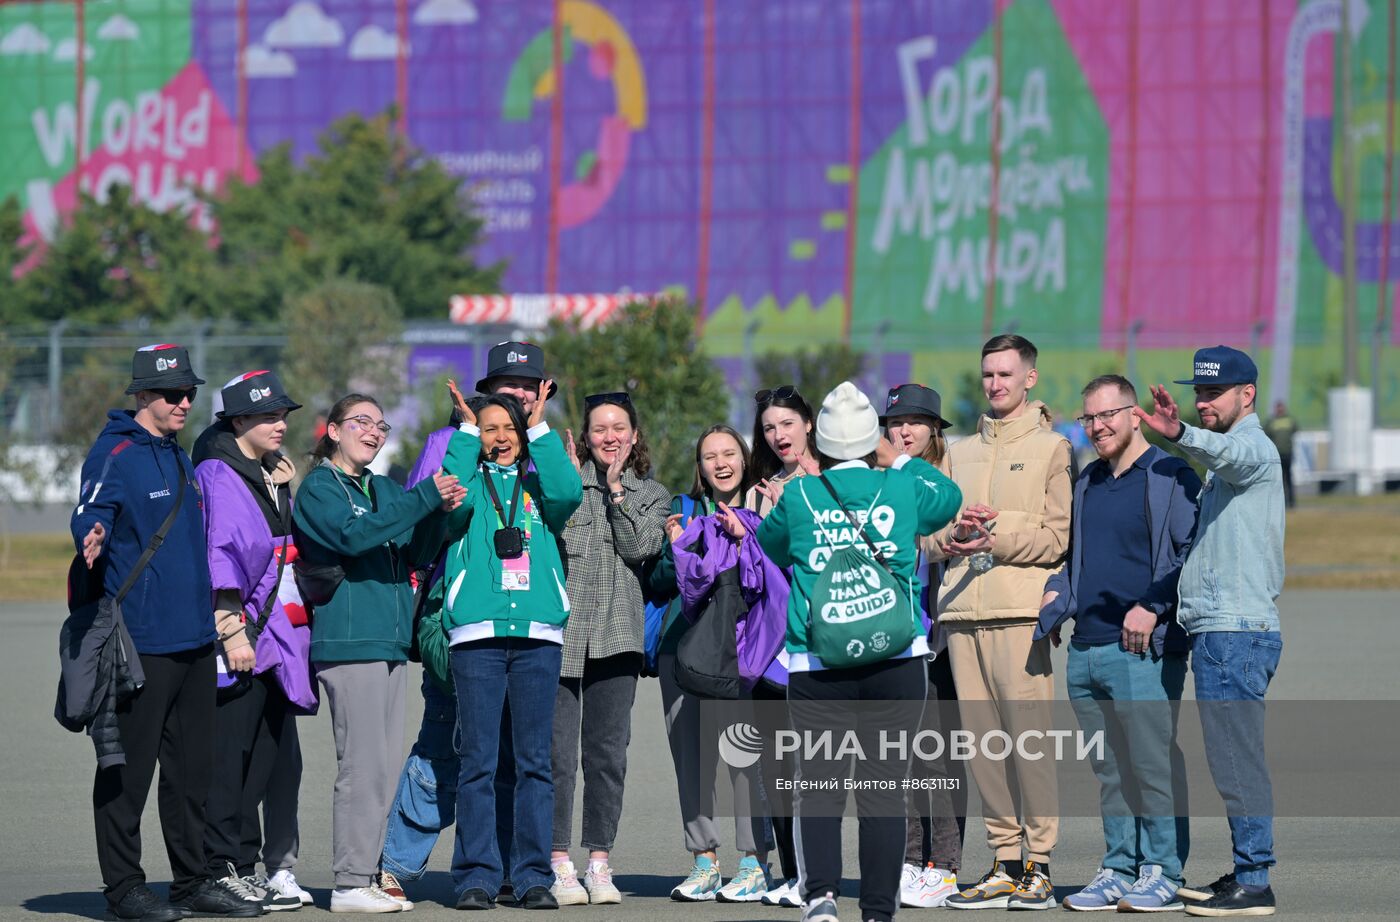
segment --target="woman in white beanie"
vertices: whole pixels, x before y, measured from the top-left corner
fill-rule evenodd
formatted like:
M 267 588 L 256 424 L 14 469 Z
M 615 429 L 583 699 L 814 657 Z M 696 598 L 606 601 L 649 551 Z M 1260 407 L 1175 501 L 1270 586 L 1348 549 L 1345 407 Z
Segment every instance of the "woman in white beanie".
M 905 838 L 905 807 L 901 781 L 908 776 L 909 754 L 882 752 L 879 734 L 918 726 L 926 691 L 924 658 L 929 649 L 918 617 L 917 536 L 940 528 L 955 516 L 962 498 L 955 484 L 926 461 L 899 454 L 881 434 L 879 414 L 868 397 L 847 381 L 826 396 L 814 426 L 822 473 L 791 482 L 756 534 L 765 553 L 778 565 L 792 567 L 793 581 L 785 645 L 789 658 L 788 701 L 792 725 L 804 741 L 830 730 L 837 740 L 854 738 L 865 752 L 856 765 L 861 864 L 860 909 L 862 920 L 891 920 L 898 903 Z M 795 793 L 796 828 L 805 922 L 837 922 L 836 904 L 841 878 L 841 819 L 847 795 L 839 779 L 849 775 L 849 756 L 839 756 L 841 746 L 814 752 L 803 742 Z M 730 533 L 743 532 L 734 520 Z

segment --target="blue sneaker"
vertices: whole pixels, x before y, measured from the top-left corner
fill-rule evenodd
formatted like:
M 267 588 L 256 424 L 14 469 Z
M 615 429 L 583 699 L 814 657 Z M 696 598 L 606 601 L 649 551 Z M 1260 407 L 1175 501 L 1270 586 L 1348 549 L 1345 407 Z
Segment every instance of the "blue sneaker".
M 741 862 L 735 875 L 717 892 L 717 900 L 722 903 L 758 902 L 769 889 L 769 882 L 765 868 L 752 857 L 745 857 Z
M 1083 911 L 1116 911 L 1120 901 L 1129 891 L 1129 884 L 1113 871 L 1101 868 L 1091 883 L 1077 893 L 1065 897 L 1062 901 L 1062 905 L 1066 910 Z
M 684 902 L 714 901 L 723 883 L 718 865 L 706 856 L 700 855 L 695 857 L 695 863 L 688 877 L 671 891 L 670 896 L 672 900 Z
M 1167 912 L 1184 910 L 1184 905 L 1177 895 L 1178 885 L 1163 877 L 1161 867 L 1157 865 L 1146 864 L 1141 866 L 1138 878 L 1127 894 L 1118 901 L 1117 907 L 1120 912 Z

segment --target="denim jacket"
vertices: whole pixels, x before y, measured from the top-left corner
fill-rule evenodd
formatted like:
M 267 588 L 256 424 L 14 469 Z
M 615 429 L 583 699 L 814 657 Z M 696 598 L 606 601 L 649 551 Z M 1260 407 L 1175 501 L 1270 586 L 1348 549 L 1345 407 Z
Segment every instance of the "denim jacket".
M 1154 655 L 1187 652 L 1190 641 L 1173 615 L 1177 598 L 1177 581 L 1195 533 L 1200 480 L 1188 464 L 1151 445 L 1141 460 L 1147 471 L 1146 512 L 1151 543 L 1152 581 L 1144 590 L 1137 602 L 1158 615 L 1158 623 L 1152 634 L 1151 642 Z M 1034 639 L 1039 640 L 1078 612 L 1079 577 L 1083 567 L 1082 514 L 1083 504 L 1095 466 L 1107 463 L 1098 459 L 1084 469 L 1074 485 L 1070 553 L 1066 566 L 1046 580 L 1045 591 L 1058 591 L 1058 597 L 1042 610 Z
M 1202 488 L 1196 538 L 1184 565 L 1179 582 L 1178 618 L 1189 634 L 1220 631 L 1279 631 L 1280 625 L 1276 599 L 1284 583 L 1284 493 L 1280 455 L 1254 413 L 1240 419 L 1229 432 L 1222 434 L 1185 424 L 1177 444 L 1209 472 Z

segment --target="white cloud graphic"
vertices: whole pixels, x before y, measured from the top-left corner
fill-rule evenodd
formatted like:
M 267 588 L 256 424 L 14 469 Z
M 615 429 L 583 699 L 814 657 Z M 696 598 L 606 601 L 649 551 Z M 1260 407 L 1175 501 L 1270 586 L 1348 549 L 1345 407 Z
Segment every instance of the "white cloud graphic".
M 289 77 L 296 74 L 296 62 L 290 54 L 273 50 L 258 44 L 252 44 L 246 50 L 244 60 L 245 75 L 251 79 Z
M 443 25 L 461 25 L 475 23 L 478 19 L 478 13 L 473 3 L 468 0 L 426 0 L 416 11 L 413 18 L 415 24 L 428 26 Z
M 62 62 L 76 60 L 78 48 L 76 38 L 66 38 L 57 45 L 53 54 L 53 60 Z M 89 60 L 94 56 L 94 51 L 90 44 L 85 44 L 83 49 L 84 60 Z
M 344 40 L 344 31 L 338 22 L 324 13 L 313 0 L 298 0 L 279 18 L 270 23 L 264 34 L 264 44 L 274 47 L 329 47 L 341 45 Z
M 22 23 L 0 41 L 0 55 L 10 56 L 43 54 L 49 51 L 51 47 L 51 43 L 47 36 L 30 23 Z
M 139 29 L 131 19 L 119 13 L 107 19 L 98 30 L 97 37 L 105 41 L 136 41 L 140 35 Z
M 397 36 L 376 25 L 367 25 L 356 32 L 350 44 L 349 57 L 354 60 L 382 60 L 397 58 L 398 46 Z

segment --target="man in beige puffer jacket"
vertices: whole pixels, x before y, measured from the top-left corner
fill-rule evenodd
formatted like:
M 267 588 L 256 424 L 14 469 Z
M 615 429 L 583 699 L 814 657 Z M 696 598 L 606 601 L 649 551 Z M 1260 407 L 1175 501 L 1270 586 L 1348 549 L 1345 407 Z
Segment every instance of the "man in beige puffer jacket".
M 931 560 L 947 560 L 938 600 L 938 621 L 945 634 L 964 727 L 973 732 L 980 748 L 969 765 L 984 803 L 989 845 L 995 852 L 995 864 L 980 882 L 947 900 L 950 908 L 1049 908 L 1054 902 L 1048 862 L 1058 834 L 1055 765 L 1050 752 L 1035 760 L 1040 738 L 1034 737 L 1002 761 L 982 756 L 979 743 L 989 731 L 1004 731 L 1017 741 L 1023 732 L 1051 730 L 1054 684 L 1048 643 L 1032 641 L 1046 579 L 1062 565 L 1069 542 L 1072 494 L 1071 449 L 1067 440 L 1053 431 L 1048 409 L 1027 397 L 1036 380 L 1036 348 L 1021 336 L 1006 334 L 990 339 L 982 350 L 982 383 L 990 408 L 979 420 L 978 432 L 951 445 L 948 457 L 952 478 L 962 490 L 965 505 L 957 523 L 924 541 Z

